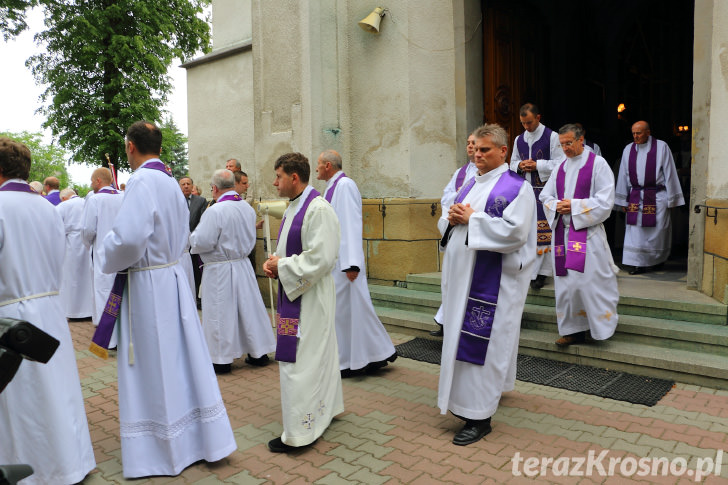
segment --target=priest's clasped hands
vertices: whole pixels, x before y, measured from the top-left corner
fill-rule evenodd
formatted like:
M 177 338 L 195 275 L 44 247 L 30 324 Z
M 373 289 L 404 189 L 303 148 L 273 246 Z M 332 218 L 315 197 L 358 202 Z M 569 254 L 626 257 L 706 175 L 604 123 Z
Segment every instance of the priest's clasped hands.
M 448 220 L 451 225 L 468 224 L 470 216 L 474 211 L 469 204 L 456 203 L 450 206 L 448 213 Z
M 556 212 L 563 215 L 567 215 L 571 213 L 571 200 L 569 199 L 565 199 L 567 200 L 562 200 L 557 202 L 556 208 Z

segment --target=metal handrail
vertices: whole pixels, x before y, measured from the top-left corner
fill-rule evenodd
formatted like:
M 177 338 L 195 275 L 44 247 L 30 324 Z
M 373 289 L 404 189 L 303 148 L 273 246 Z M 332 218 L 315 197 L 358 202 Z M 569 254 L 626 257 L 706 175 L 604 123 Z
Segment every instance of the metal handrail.
M 714 206 L 703 204 L 698 204 L 694 206 L 694 212 L 699 214 L 701 211 L 701 207 L 706 207 L 706 217 L 714 219 L 714 224 L 717 224 L 718 210 L 728 210 L 728 207 L 722 207 Z M 713 215 L 710 213 L 710 209 L 714 209 Z

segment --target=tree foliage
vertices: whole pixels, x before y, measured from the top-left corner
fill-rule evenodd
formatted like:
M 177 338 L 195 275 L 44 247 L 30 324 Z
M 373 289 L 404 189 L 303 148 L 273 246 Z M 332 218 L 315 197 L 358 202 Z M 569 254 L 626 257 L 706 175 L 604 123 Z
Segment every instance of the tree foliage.
M 173 175 L 177 180 L 187 174 L 188 170 L 188 162 L 187 139 L 178 129 L 172 117 L 168 117 L 160 126 L 162 133 L 162 152 L 160 158 L 171 170 Z
M 19 133 L 5 132 L 0 132 L 0 136 L 4 136 L 25 144 L 30 149 L 31 155 L 31 164 L 30 173 L 28 181 L 36 180 L 42 182 L 47 177 L 54 176 L 59 179 L 61 188 L 67 187 L 69 183 L 69 175 L 67 171 L 65 163 L 67 154 L 62 148 L 54 144 L 47 145 L 42 140 L 42 134 L 24 131 Z
M 200 50 L 207 51 L 210 43 L 210 31 L 207 20 L 199 17 L 209 0 L 37 0 L 44 8 L 46 30 L 36 35 L 36 41 L 44 45 L 47 51 L 30 58 L 27 62 L 38 82 L 48 86 L 42 97 L 45 104 L 41 111 L 47 119 L 43 127 L 49 127 L 62 145 L 70 151 L 74 161 L 107 166 L 105 153 L 118 168 L 129 168 L 124 152 L 124 137 L 127 127 L 136 121 L 143 119 L 157 123 L 161 121 L 161 110 L 172 84 L 166 71 L 175 59 L 187 59 Z
M 27 28 L 27 24 L 25 20 L 25 14 L 26 10 L 37 4 L 37 0 L 3 0 L 0 6 L 0 32 L 2 32 L 4 40 L 7 40 L 18 34 Z

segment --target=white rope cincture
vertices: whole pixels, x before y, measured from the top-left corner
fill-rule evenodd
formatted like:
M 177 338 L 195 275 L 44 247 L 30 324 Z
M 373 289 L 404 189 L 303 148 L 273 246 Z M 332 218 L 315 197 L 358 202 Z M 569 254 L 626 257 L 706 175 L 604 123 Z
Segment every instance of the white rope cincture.
M 51 291 L 49 292 L 41 293 L 13 299 L 0 302 L 0 307 L 1 307 L 16 303 L 23 301 L 50 296 L 58 295 L 60 291 Z

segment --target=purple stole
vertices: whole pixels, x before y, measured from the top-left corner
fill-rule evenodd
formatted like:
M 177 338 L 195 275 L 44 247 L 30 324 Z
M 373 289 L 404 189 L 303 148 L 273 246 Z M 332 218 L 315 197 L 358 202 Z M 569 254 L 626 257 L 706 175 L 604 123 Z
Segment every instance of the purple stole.
M 60 204 L 61 200 L 60 199 L 60 192 L 57 191 L 45 196 L 45 199 L 52 203 L 52 204 L 56 206 Z
M 105 187 L 101 189 L 96 193 L 99 194 L 103 193 L 106 194 L 119 194 L 119 192 L 115 189 L 107 187 Z
M 297 338 L 302 299 L 302 295 L 291 302 L 286 295 L 280 280 L 278 287 L 277 307 L 278 311 L 276 315 L 277 325 L 277 339 L 275 359 L 279 361 L 296 363 Z M 313 188 L 293 219 L 286 239 L 286 257 L 300 254 L 303 250 L 301 236 L 303 221 L 308 207 L 313 199 L 321 194 Z M 280 240 L 280 235 L 286 219 L 285 215 L 279 227 L 278 240 Z
M 472 274 L 472 278 L 457 350 L 456 360 L 477 365 L 484 365 L 498 299 L 502 270 L 502 254 L 486 250 L 478 250 Z M 523 183 L 523 179 L 508 169 L 499 178 L 489 195 L 483 211 L 490 216 L 500 218 L 506 208 L 517 196 Z M 461 203 L 475 183 L 474 176 L 460 192 L 456 198 L 455 203 Z
M 588 226 L 577 231 L 572 224 L 569 230 L 568 244 L 565 251 L 564 237 L 565 227 L 562 217 L 558 217 L 558 221 L 554 231 L 555 237 L 554 248 L 555 276 L 567 276 L 567 269 L 584 273 L 587 245 Z M 593 168 L 596 155 L 590 151 L 586 163 L 579 171 L 573 197 L 575 199 L 584 199 L 590 197 Z M 558 199 L 563 201 L 565 190 L 565 168 L 566 160 L 558 167 L 556 186 Z
M 117 273 L 103 312 L 93 337 L 89 350 L 96 355 L 104 359 L 108 359 L 108 347 L 118 315 L 119 316 L 123 293 L 128 277 L 128 272 Z M 160 161 L 152 161 L 139 168 L 146 168 L 160 171 L 171 177 L 171 171 Z M 115 189 L 106 189 L 103 193 L 118 193 Z M 98 193 L 102 193 L 101 189 Z
M 470 161 L 467 162 L 467 163 L 460 168 L 457 174 L 455 184 L 455 190 L 458 191 L 462 186 L 465 180 L 466 175 L 468 166 L 469 166 Z
M 550 246 L 551 242 L 552 233 L 541 202 L 539 197 L 545 183 L 540 178 L 537 171 L 531 172 L 531 183 L 537 203 L 537 246 Z M 552 130 L 544 126 L 544 132 L 539 140 L 535 141 L 531 148 L 532 156 L 529 155 L 529 147 L 522 134 L 517 137 L 517 149 L 522 161 L 530 159 L 536 160 L 543 159 L 547 160 L 551 159 L 550 148 L 550 142 Z M 548 248 L 538 250 L 538 254 L 543 254 L 544 250 L 548 251 Z M 525 173 L 521 175 L 525 178 Z
M 656 194 L 659 190 L 663 190 L 665 186 L 656 186 L 656 156 L 657 140 L 652 137 L 652 145 L 646 156 L 646 162 L 644 182 L 643 186 L 639 185 L 636 165 L 637 163 L 637 152 L 635 143 L 632 144 L 629 156 L 629 176 L 631 188 L 629 196 L 626 220 L 626 223 L 630 225 L 636 225 L 640 208 L 640 194 L 644 193 L 642 204 L 642 216 L 641 227 L 656 227 Z
M 342 172 L 342 175 L 337 178 L 332 185 L 332 186 L 327 189 L 325 193 L 325 200 L 327 200 L 327 202 L 331 203 L 336 186 L 341 179 L 347 177 L 345 173 Z
M 232 201 L 240 201 L 243 199 L 242 198 L 239 194 L 235 193 L 235 194 L 228 195 L 218 198 L 217 202 Z
M 26 192 L 38 195 L 40 195 L 32 189 L 29 184 L 25 183 L 15 182 L 11 182 L 4 185 L 0 190 L 1 191 L 7 191 Z

